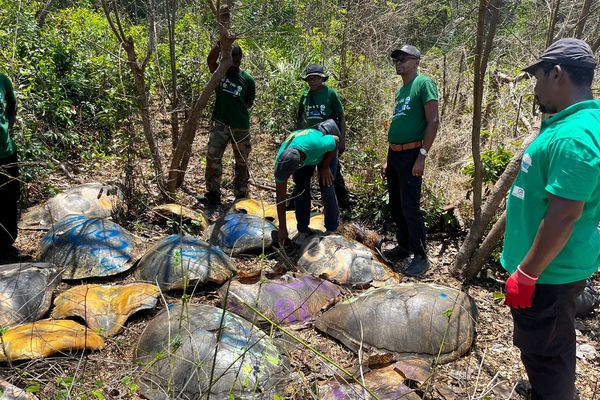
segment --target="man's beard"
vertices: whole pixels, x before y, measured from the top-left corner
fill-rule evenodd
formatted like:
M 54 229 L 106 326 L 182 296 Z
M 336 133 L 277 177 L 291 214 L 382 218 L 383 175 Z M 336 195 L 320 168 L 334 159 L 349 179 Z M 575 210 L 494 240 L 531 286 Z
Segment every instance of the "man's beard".
M 535 99 L 538 105 L 539 111 L 546 114 L 554 114 L 557 112 L 556 109 L 546 105 L 540 103 L 539 99 L 536 97 Z

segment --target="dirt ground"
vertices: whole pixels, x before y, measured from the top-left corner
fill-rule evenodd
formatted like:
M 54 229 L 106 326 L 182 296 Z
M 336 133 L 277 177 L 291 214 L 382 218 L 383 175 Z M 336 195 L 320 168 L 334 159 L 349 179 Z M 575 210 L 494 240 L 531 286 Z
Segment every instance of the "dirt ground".
M 438 234 L 430 236 L 429 254 L 432 266 L 421 282 L 432 282 L 464 290 L 474 299 L 478 307 L 477 334 L 471 351 L 458 360 L 447 364 L 434 366 L 432 378 L 427 383 L 417 386 L 417 393 L 428 399 L 522 399 L 513 389 L 516 382 L 526 377 L 517 352 L 511 341 L 512 323 L 509 310 L 493 293 L 503 291 L 504 273 L 491 266 L 487 278 L 478 280 L 467 286 L 451 277 L 448 270 L 455 256 L 461 238 Z M 164 306 L 162 301 L 155 310 L 138 313 L 130 319 L 122 333 L 106 341 L 106 348 L 96 352 L 79 352 L 39 360 L 0 366 L 0 377 L 22 388 L 28 388 L 42 399 L 80 398 L 85 399 L 139 399 L 135 382 L 141 372 L 132 362 L 134 347 L 147 322 Z M 577 347 L 586 344 L 596 349 L 596 354 L 578 356 L 577 385 L 581 399 L 591 400 L 600 399 L 600 318 L 597 310 L 592 316 L 577 321 Z M 135 182 L 142 205 L 123 221 L 125 226 L 148 244 L 170 232 L 167 224 L 154 216 L 150 209 L 159 202 L 147 165 L 139 164 Z M 122 167 L 114 160 L 97 160 L 91 168 L 65 164 L 66 169 L 77 172 L 73 181 L 58 169 L 45 181 L 32 183 L 27 188 L 29 199 L 39 203 L 47 198 L 45 188 L 51 186 L 60 190 L 85 182 L 118 183 L 122 178 L 121 173 Z M 292 373 L 302 377 L 292 384 L 288 394 L 289 398 L 310 398 L 308 386 L 331 378 L 331 368 L 306 349 L 296 347 L 290 351 Z M 258 134 L 253 139 L 253 153 L 251 157 L 252 181 L 258 185 L 251 186 L 251 195 L 273 202 L 275 193 L 267 188 L 272 185 L 271 174 L 277 138 Z M 344 367 L 355 370 L 358 364 L 358 358 L 338 342 L 327 337 L 308 325 L 295 329 L 296 334 Z M 203 157 L 207 136 L 200 134 L 197 138 L 184 189 L 179 200 L 183 205 L 199 209 L 196 197 L 203 193 Z M 25 253 L 35 258 L 39 251 L 39 241 L 44 233 L 33 231 L 21 231 L 16 245 Z M 224 185 L 225 205 L 220 209 L 223 213 L 232 201 L 231 182 L 232 158 L 230 150 L 226 154 Z M 193 297 L 192 302 L 217 304 L 216 287 L 209 287 Z M 241 269 L 256 269 L 257 259 L 235 259 L 236 266 Z M 134 281 L 133 272 L 101 281 L 112 283 Z M 269 257 L 265 262 L 266 268 L 275 268 L 277 257 Z M 79 282 L 61 283 L 55 294 L 62 291 Z M 165 299 L 170 303 L 180 302 L 179 294 L 175 293 Z M 600 289 L 600 277 L 595 274 L 595 288 Z M 168 146 L 165 133 L 162 146 L 165 152 Z M 217 219 L 219 212 L 208 214 L 212 220 Z M 363 221 L 358 221 L 372 229 L 376 228 Z M 413 278 L 402 278 L 409 282 Z

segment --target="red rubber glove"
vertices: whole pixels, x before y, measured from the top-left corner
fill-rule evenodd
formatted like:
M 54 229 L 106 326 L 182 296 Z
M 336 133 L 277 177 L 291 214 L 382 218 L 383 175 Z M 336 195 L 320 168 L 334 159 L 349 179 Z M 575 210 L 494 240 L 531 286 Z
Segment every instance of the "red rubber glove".
M 523 272 L 519 265 L 516 270 L 507 280 L 505 286 L 506 289 L 505 304 L 515 309 L 532 307 L 532 300 L 535 287 L 538 276 Z

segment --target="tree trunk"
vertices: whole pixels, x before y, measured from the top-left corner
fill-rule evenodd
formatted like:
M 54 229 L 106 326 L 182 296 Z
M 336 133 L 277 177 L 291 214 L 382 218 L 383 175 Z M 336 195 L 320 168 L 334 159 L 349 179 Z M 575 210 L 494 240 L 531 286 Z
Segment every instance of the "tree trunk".
M 480 150 L 480 140 L 482 105 L 484 84 L 487 65 L 495 34 L 498 20 L 500 0 L 481 0 L 479 6 L 479 10 L 475 61 L 474 66 L 474 90 L 473 99 L 474 105 L 471 136 L 472 142 L 472 153 L 475 170 L 473 185 L 473 197 L 474 225 L 478 222 L 481 216 L 482 188 L 482 166 Z M 485 24 L 485 15 L 489 10 L 490 16 L 489 27 L 486 35 Z
M 480 246 L 475 252 L 469 263 L 466 267 L 463 275 L 466 280 L 474 277 L 479 273 L 486 261 L 497 246 L 499 242 L 502 238 L 505 230 L 506 222 L 506 211 L 501 216 L 493 226 Z
M 546 40 L 545 47 L 548 47 L 554 40 L 554 32 L 555 28 L 558 18 L 558 13 L 560 5 L 561 0 L 555 0 L 554 6 L 551 12 L 550 19 L 547 32 L 546 35 Z
M 43 27 L 46 18 L 54 1 L 55 0 L 47 0 L 46 3 L 42 9 L 37 13 L 36 14 L 36 20 L 39 28 L 41 29 Z
M 454 263 L 451 268 L 452 275 L 456 277 L 464 278 L 464 271 L 471 261 L 472 255 L 479 243 L 487 226 L 497 211 L 498 207 L 506 195 L 518 173 L 524 150 L 537 136 L 537 132 L 530 134 L 525 140 L 523 144 L 523 148 L 514 156 L 507 166 L 505 170 L 496 183 L 482 210 L 481 217 L 479 221 L 473 223 L 465 240 L 462 244 L 460 248 Z
M 235 37 L 229 33 L 230 23 L 230 11 L 233 5 L 233 0 L 229 0 L 227 4 L 223 4 L 218 12 L 210 1 L 211 8 L 216 15 L 218 15 L 221 49 L 221 57 L 218 68 L 213 74 L 203 89 L 199 97 L 193 102 L 193 106 L 185 123 L 173 155 L 170 166 L 166 186 L 168 192 L 173 193 L 182 186 L 191 154 L 191 149 L 195 136 L 201 114 L 220 81 L 225 75 L 232 62 L 231 55 L 231 47 Z
M 166 0 L 168 28 L 169 48 L 170 59 L 171 81 L 171 106 L 170 115 L 172 139 L 172 150 L 176 149 L 177 143 L 179 139 L 179 120 L 178 115 L 179 99 L 177 85 L 176 53 L 175 50 L 175 30 L 177 7 L 177 0 Z
M 574 37 L 581 39 L 583 34 L 584 27 L 590 14 L 590 10 L 593 0 L 584 0 L 580 16 L 577 22 L 575 30 Z

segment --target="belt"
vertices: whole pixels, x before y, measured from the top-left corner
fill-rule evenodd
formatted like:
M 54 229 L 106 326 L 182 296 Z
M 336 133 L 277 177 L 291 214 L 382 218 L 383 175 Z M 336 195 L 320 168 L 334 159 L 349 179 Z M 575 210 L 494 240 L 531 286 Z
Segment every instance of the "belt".
M 422 147 L 423 142 L 424 141 L 420 140 L 418 141 L 401 144 L 395 144 L 389 143 L 389 147 L 392 151 L 396 151 L 399 152 L 408 150 Z

